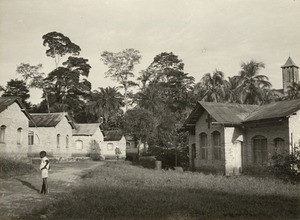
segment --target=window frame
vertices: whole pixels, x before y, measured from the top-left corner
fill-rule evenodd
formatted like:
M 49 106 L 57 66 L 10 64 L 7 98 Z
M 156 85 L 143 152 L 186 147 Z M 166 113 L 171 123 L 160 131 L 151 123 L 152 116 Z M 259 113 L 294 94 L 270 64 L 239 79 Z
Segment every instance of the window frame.
M 62 135 L 58 134 L 56 136 L 56 144 L 57 148 L 60 148 L 60 140 L 61 136 Z
M 33 131 L 29 131 L 28 134 L 28 145 L 30 146 L 34 145 L 34 135 L 35 135 Z
M 257 165 L 262 165 L 268 162 L 268 143 L 267 138 L 261 135 L 257 135 L 252 138 L 252 147 L 253 163 Z
M 200 159 L 205 160 L 209 159 L 208 158 L 208 147 L 207 134 L 205 132 L 201 132 L 199 135 L 199 139 L 200 151 Z
M 0 143 L 5 143 L 5 139 L 7 126 L 3 125 L 1 125 L 0 130 Z
M 17 130 L 17 143 L 18 145 L 22 145 L 22 142 L 23 130 L 20 126 Z
M 218 131 L 213 131 L 211 134 L 211 142 L 213 153 L 213 159 L 216 160 L 220 160 L 222 159 L 221 144 L 221 133 Z M 215 141 L 215 136 L 218 135 L 218 140 L 217 143 L 218 141 L 217 145 Z

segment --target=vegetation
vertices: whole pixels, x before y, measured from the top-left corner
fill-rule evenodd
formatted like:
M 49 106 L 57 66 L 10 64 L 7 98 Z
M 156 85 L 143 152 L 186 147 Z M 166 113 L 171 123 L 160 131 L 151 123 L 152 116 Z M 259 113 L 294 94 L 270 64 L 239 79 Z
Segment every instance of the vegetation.
M 30 173 L 35 172 L 37 171 L 32 164 L 27 163 L 23 161 L 7 157 L 1 157 L 0 160 L 0 178 L 4 178 L 13 176 L 22 175 Z
M 280 98 L 273 88 L 267 76 L 260 74 L 261 70 L 265 68 L 265 63 L 252 60 L 243 62 L 239 71 L 236 75 L 226 78 L 225 73 L 217 69 L 213 72 L 204 74 L 202 79 L 198 82 L 184 70 L 185 62 L 172 52 L 162 52 L 156 55 L 148 67 L 141 71 L 136 79 L 134 70 L 141 60 L 141 54 L 138 50 L 131 48 L 116 52 L 102 51 L 100 59 L 107 67 L 105 75 L 119 83 L 121 87 L 111 87 L 101 88 L 91 91 L 92 86 L 88 79 L 91 68 L 86 58 L 79 57 L 81 50 L 80 46 L 71 41 L 69 37 L 54 31 L 42 36 L 43 44 L 46 48 L 46 55 L 54 59 L 56 68 L 46 74 L 42 72 L 42 63 L 35 66 L 27 63 L 22 63 L 18 66 L 16 72 L 24 79 L 20 81 L 16 80 L 9 81 L 7 87 L 1 87 L 4 92 L 2 96 L 11 95 L 19 95 L 25 103 L 29 97 L 28 88 L 37 88 L 43 90 L 43 100 L 38 106 L 31 106 L 28 102 L 26 107 L 36 112 L 67 112 L 79 123 L 102 122 L 102 129 L 109 130 L 122 129 L 123 133 L 131 135 L 136 139 L 148 143 L 149 147 L 155 149 L 150 152 L 166 152 L 175 160 L 167 165 L 185 163 L 185 159 L 188 155 L 186 150 L 181 150 L 187 148 L 187 134 L 180 130 L 184 121 L 195 105 L 197 101 L 202 100 L 210 102 L 223 102 L 260 105 L 276 101 L 280 99 L 295 99 L 300 97 L 300 85 L 295 83 L 289 87 L 288 95 Z M 157 151 L 158 146 L 162 151 Z M 154 156 L 161 156 L 160 153 Z M 125 107 L 125 111 L 121 108 Z
M 125 111 L 127 111 L 128 107 L 128 90 L 129 88 L 137 85 L 137 84 L 129 79 L 134 77 L 134 73 L 132 71 L 134 70 L 134 66 L 140 62 L 141 56 L 139 51 L 134 49 L 126 49 L 126 50 L 116 53 L 105 51 L 101 54 L 101 59 L 104 63 L 104 64 L 108 66 L 108 70 L 105 74 L 110 77 L 114 80 L 121 84 L 124 90 L 124 95 Z
M 299 202 L 299 194 L 298 187 L 294 185 L 282 182 L 278 180 L 257 178 L 244 176 L 228 178 L 223 176 L 206 175 L 197 173 L 186 172 L 182 173 L 178 173 L 174 171 L 156 171 L 132 166 L 120 163 L 107 163 L 85 177 L 84 182 L 72 192 L 64 194 L 59 201 L 50 206 L 45 207 L 44 213 L 48 213 L 47 217 L 54 219 L 155 219 L 202 219 L 229 218 L 252 219 L 294 219 L 299 218 L 298 206 Z

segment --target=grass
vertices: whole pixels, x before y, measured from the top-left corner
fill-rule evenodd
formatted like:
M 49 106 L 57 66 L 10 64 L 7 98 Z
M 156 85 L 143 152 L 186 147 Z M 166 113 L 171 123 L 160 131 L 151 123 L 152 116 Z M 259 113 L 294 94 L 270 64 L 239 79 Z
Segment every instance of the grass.
M 15 159 L 7 157 L 6 158 L 2 157 L 0 157 L 0 178 L 5 178 L 13 176 L 17 176 L 31 173 L 36 172 L 38 172 L 37 171 L 33 165 L 20 160 Z
M 61 199 L 50 207 L 45 209 L 51 219 L 172 219 L 214 219 L 219 218 L 264 219 L 292 219 L 299 218 L 299 186 L 281 182 L 280 180 L 249 177 L 244 176 L 227 178 L 223 176 L 206 175 L 199 173 L 193 173 L 189 172 L 181 173 L 177 173 L 173 171 L 158 171 L 140 168 L 123 163 L 116 163 L 110 162 L 87 174 L 83 175 L 84 180 L 82 184 L 73 191 L 62 195 Z

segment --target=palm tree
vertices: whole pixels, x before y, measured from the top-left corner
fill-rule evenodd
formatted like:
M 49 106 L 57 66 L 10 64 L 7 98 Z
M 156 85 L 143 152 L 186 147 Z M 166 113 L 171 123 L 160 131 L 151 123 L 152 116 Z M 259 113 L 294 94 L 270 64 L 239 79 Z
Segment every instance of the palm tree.
M 88 111 L 95 116 L 96 116 L 97 120 L 100 121 L 102 116 L 103 120 L 104 118 L 104 123 L 108 123 L 109 117 L 115 113 L 117 113 L 120 108 L 124 106 L 123 97 L 116 87 L 109 87 L 105 88 L 99 88 L 99 90 L 94 90 L 92 94 L 91 102 L 88 103 Z
M 239 103 L 239 93 L 237 92 L 237 88 L 239 84 L 240 78 L 240 76 L 236 76 L 238 75 L 232 77 L 228 77 L 228 81 L 226 81 L 226 100 L 231 103 Z
M 300 98 L 300 81 L 299 83 L 293 82 L 292 84 L 288 86 L 288 99 L 295 99 Z
M 202 100 L 212 102 L 221 102 L 225 100 L 226 90 L 227 81 L 224 79 L 224 73 L 221 71 L 215 70 L 213 74 L 208 73 L 203 76 L 200 82 L 200 86 L 202 89 L 202 91 L 205 91 L 204 96 L 203 94 Z
M 266 91 L 270 90 L 271 87 L 271 83 L 269 81 L 268 77 L 264 75 L 258 75 L 258 73 L 261 69 L 265 68 L 265 64 L 261 62 L 257 62 L 253 60 L 251 60 L 251 61 L 247 63 L 243 62 L 241 66 L 242 69 L 239 74 L 239 84 L 237 88 L 236 89 L 239 94 L 241 103 L 248 104 L 263 104 L 265 101 L 266 96 L 265 98 Z

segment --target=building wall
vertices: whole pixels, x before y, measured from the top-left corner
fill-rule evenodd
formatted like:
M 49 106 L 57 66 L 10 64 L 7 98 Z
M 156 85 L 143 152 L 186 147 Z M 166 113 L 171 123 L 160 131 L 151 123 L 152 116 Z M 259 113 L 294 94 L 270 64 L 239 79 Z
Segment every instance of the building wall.
M 289 152 L 289 134 L 288 121 L 287 119 L 283 119 L 280 121 L 276 120 L 278 121 L 271 120 L 267 122 L 262 122 L 246 124 L 245 127 L 245 139 L 243 155 L 244 155 L 244 161 L 245 166 L 252 166 L 256 164 L 254 164 L 253 149 L 253 137 L 258 136 L 263 136 L 267 138 L 267 142 L 268 160 L 272 160 L 271 159 L 275 152 L 275 146 L 274 139 L 278 138 L 282 138 L 284 141 L 284 152 Z
M 126 140 L 124 136 L 122 136 L 121 140 L 117 141 L 104 141 L 103 144 L 101 142 L 101 154 L 107 158 L 115 158 L 115 150 L 116 146 L 118 146 L 121 152 L 120 158 L 126 158 Z M 112 148 L 109 149 L 108 146 L 108 144 L 112 144 Z
M 299 150 L 300 146 L 300 110 L 296 112 L 296 114 L 290 116 L 288 120 L 289 122 L 289 138 L 292 144 L 290 147 L 290 152 L 291 154 L 292 150 L 297 149 Z
M 195 169 L 202 170 L 214 170 L 218 172 L 224 173 L 225 167 L 225 152 L 224 145 L 225 147 L 224 132 L 224 127 L 221 125 L 210 125 L 210 128 L 208 128 L 208 122 L 207 124 L 206 120 L 208 117 L 208 113 L 204 112 L 198 120 L 195 127 L 195 138 L 194 138 L 196 146 L 196 148 Z M 221 160 L 217 160 L 213 159 L 212 135 L 212 134 L 215 130 L 216 131 L 220 132 L 221 142 Z M 207 134 L 208 152 L 208 159 L 201 159 L 200 150 L 200 140 L 199 135 L 203 132 Z
M 195 159 L 196 158 L 193 158 L 192 152 L 192 148 L 194 144 L 196 144 L 195 136 L 196 135 L 192 134 L 192 132 L 189 132 L 188 140 L 189 146 L 189 160 L 190 168 L 194 169 L 194 165 L 193 163 Z
M 8 108 L 2 112 L 0 114 L 0 126 L 3 126 L 2 125 L 6 126 L 5 133 L 5 138 L 3 143 L 0 143 L 0 152 L 1 156 L 5 156 L 6 155 L 18 158 L 21 157 L 25 157 L 27 156 L 28 144 L 28 132 L 29 120 L 26 116 L 21 110 L 20 106 L 16 103 L 11 104 L 13 105 L 8 106 Z M 17 135 L 18 131 L 17 131 L 20 127 L 21 129 L 21 142 L 19 145 L 17 142 Z
M 298 83 L 299 81 L 299 70 L 295 67 L 284 67 L 283 69 L 282 67 L 282 72 L 283 88 L 284 92 L 287 92 L 288 90 L 288 86 L 292 85 L 293 81 L 294 82 Z
M 101 146 L 103 145 L 103 135 L 100 129 L 97 129 L 95 133 L 91 136 L 73 136 L 72 141 L 72 155 L 75 156 L 87 156 L 90 152 L 91 143 L 92 141 L 96 141 L 99 145 L 101 150 Z M 76 141 L 82 141 L 82 144 L 83 148 L 81 149 L 77 149 L 76 146 Z
M 45 150 L 49 156 L 60 157 L 70 157 L 73 151 L 74 151 L 72 143 L 72 128 L 68 121 L 66 117 L 65 117 L 54 127 L 39 127 L 35 128 L 31 127 L 29 129 L 35 133 L 35 135 L 39 137 L 39 142 L 37 142 L 33 145 L 29 147 L 29 152 L 27 153 L 31 156 L 36 156 L 41 150 Z M 60 143 L 58 147 L 57 143 L 57 135 L 60 134 Z M 67 134 L 69 138 L 69 144 L 67 148 L 66 144 L 66 138 Z
M 236 127 L 225 127 L 224 129 L 225 149 L 225 174 L 228 175 L 239 175 L 242 171 L 242 156 L 243 136 L 243 132 L 240 128 Z

